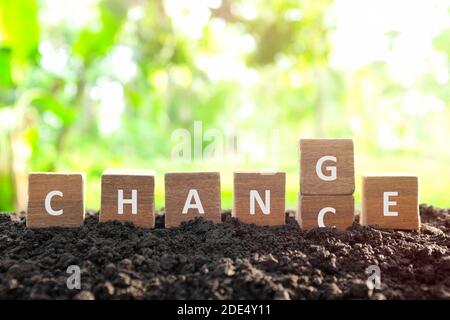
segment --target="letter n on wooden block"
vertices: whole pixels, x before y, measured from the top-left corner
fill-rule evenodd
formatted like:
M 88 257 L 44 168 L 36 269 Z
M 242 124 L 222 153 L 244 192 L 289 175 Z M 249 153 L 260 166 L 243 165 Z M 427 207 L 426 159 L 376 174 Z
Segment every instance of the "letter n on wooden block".
M 80 173 L 29 173 L 29 179 L 28 202 L 27 223 L 27 227 L 33 228 L 50 227 L 78 227 L 82 225 L 84 218 L 84 175 Z
M 114 220 L 122 222 L 128 221 L 139 227 L 146 228 L 153 228 L 155 224 L 154 196 L 155 180 L 154 171 L 148 170 L 132 170 L 106 169 L 102 176 L 101 204 L 100 221 L 103 222 Z
M 417 176 L 364 176 L 362 180 L 362 204 L 361 225 L 376 225 L 381 228 L 405 230 L 416 230 L 420 229 L 420 219 L 418 203 L 418 180 Z
M 285 185 L 286 177 L 284 172 L 269 173 L 251 172 L 234 172 L 234 179 L 233 210 L 232 215 L 238 218 L 245 223 L 253 223 L 257 225 L 281 225 L 285 224 Z
M 344 195 L 334 196 L 330 195 L 318 196 L 310 196 L 300 195 L 299 206 L 297 214 L 297 220 L 301 228 L 306 230 L 308 229 L 328 227 L 344 230 L 353 224 L 354 218 L 354 199 L 353 195 Z
M 220 183 L 220 174 L 217 172 L 199 172 L 183 173 L 169 173 L 165 174 L 165 227 L 174 227 L 179 226 L 181 222 L 190 220 L 198 217 L 202 217 L 215 223 L 221 222 L 221 206 Z
M 354 193 L 355 186 L 354 169 L 354 148 L 352 139 L 300 139 L 300 165 L 301 169 L 300 180 L 301 195 L 349 195 Z

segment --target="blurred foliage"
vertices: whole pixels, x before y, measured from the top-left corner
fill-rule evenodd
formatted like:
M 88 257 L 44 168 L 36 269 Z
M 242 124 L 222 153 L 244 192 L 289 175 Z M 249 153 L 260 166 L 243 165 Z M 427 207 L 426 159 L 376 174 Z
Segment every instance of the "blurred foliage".
M 332 0 L 278 0 L 197 0 L 187 1 L 165 0 L 94 0 L 72 1 L 0 0 L 0 211 L 23 210 L 26 205 L 27 175 L 29 171 L 82 171 L 88 174 L 87 207 L 99 208 L 100 175 L 108 167 L 135 167 L 152 168 L 157 171 L 157 205 L 163 206 L 162 177 L 164 172 L 182 170 L 218 170 L 222 172 L 224 207 L 230 207 L 232 170 L 252 167 L 252 163 L 235 165 L 231 163 L 199 164 L 173 164 L 170 159 L 174 143 L 170 136 L 179 127 L 192 131 L 194 121 L 201 120 L 204 128 L 216 128 L 228 133 L 261 128 L 280 131 L 279 167 L 288 172 L 288 206 L 295 207 L 298 182 L 297 139 L 302 136 L 354 137 L 356 145 L 357 174 L 368 171 L 411 171 L 421 175 L 421 200 L 450 207 L 445 180 L 449 178 L 445 164 L 450 155 L 442 146 L 448 146 L 450 113 L 448 109 L 449 91 L 444 84 L 436 82 L 431 72 L 426 72 L 412 84 L 406 86 L 393 79 L 386 62 L 378 61 L 349 72 L 332 66 L 330 59 L 333 49 L 331 38 L 335 29 Z M 446 102 L 440 113 L 404 113 L 402 102 L 407 92 L 416 92 L 419 100 L 424 97 Z M 433 38 L 433 47 L 447 58 L 450 50 L 450 31 L 444 30 Z M 398 35 L 394 30 L 388 36 L 395 40 Z

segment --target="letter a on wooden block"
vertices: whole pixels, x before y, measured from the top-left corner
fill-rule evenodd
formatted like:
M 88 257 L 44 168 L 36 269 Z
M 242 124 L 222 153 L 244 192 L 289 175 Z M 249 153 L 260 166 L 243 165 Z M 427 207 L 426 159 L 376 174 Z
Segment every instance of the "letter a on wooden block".
M 124 222 L 128 221 L 139 227 L 146 228 L 153 228 L 155 223 L 154 194 L 155 180 L 154 171 L 148 170 L 131 170 L 109 169 L 104 171 L 102 178 L 101 203 L 100 220 L 102 222 L 113 220 Z
M 29 181 L 27 223 L 27 227 L 33 228 L 52 227 L 58 226 L 63 227 L 78 227 L 82 225 L 84 218 L 84 175 L 80 173 L 29 173 Z
M 183 173 L 167 173 L 165 176 L 165 227 L 174 227 L 178 226 L 183 222 L 199 217 L 218 223 L 222 221 L 221 220 L 220 174 L 217 172 L 199 172 Z
M 346 195 L 332 196 L 328 195 L 322 196 L 308 196 L 300 195 L 299 206 L 297 214 L 297 221 L 302 229 L 308 229 L 328 227 L 344 230 L 353 224 L 354 218 L 354 197 L 351 195 Z
M 418 204 L 418 180 L 417 176 L 364 176 L 362 179 L 362 204 L 361 225 L 376 225 L 381 228 L 405 230 L 416 230 L 420 229 L 420 220 Z
M 238 218 L 245 223 L 253 223 L 257 225 L 281 225 L 285 224 L 285 184 L 286 178 L 284 172 L 269 173 L 251 172 L 234 172 L 234 185 L 233 206 L 232 215 Z
M 301 195 L 349 195 L 353 194 L 355 188 L 354 167 L 354 152 L 353 141 L 350 139 L 300 139 L 300 165 L 301 169 L 300 180 Z

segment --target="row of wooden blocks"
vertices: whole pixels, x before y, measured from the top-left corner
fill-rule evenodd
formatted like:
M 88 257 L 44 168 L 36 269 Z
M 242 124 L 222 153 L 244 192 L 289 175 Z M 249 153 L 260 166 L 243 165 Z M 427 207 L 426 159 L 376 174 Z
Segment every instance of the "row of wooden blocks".
M 353 142 L 349 139 L 301 139 L 300 144 L 300 157 L 301 161 L 299 205 L 296 218 L 303 230 L 319 227 L 335 227 L 339 229 L 345 229 L 354 223 L 354 199 L 353 194 L 355 187 Z M 49 227 L 53 226 L 74 227 L 80 226 L 84 219 L 84 175 L 79 173 L 30 173 L 27 221 L 27 227 Z M 418 211 L 418 180 L 416 176 L 402 176 L 363 176 L 362 187 L 362 209 L 360 222 L 364 225 L 376 225 L 382 228 L 410 230 L 420 229 L 420 221 Z M 154 195 L 155 183 L 154 171 L 140 170 L 114 170 L 108 169 L 102 174 L 100 222 L 115 220 L 123 222 L 129 221 L 140 227 L 153 229 L 155 221 Z M 165 227 L 178 226 L 181 222 L 199 217 L 219 223 L 221 218 L 220 174 L 216 172 L 192 172 L 188 173 L 165 173 Z M 284 172 L 263 173 L 259 172 L 234 172 L 234 179 L 232 215 L 245 223 L 253 223 L 259 225 L 281 225 L 285 223 L 285 188 L 286 176 Z

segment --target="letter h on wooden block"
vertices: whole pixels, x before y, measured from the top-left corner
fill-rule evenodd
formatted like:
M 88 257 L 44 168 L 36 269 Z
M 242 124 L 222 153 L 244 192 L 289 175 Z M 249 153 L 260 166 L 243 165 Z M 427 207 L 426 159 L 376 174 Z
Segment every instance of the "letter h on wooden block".
M 238 218 L 245 223 L 253 223 L 257 225 L 281 225 L 285 224 L 285 184 L 286 178 L 284 172 L 270 173 L 248 172 L 234 172 L 234 183 L 233 206 L 232 215 Z
M 155 223 L 154 194 L 155 180 L 154 171 L 148 170 L 134 170 L 106 169 L 102 175 L 101 205 L 100 216 L 100 221 L 103 222 L 114 220 L 122 222 L 128 221 L 139 227 L 146 228 L 153 228 Z
M 77 227 L 81 226 L 84 220 L 84 175 L 80 173 L 29 173 L 29 180 L 27 222 L 27 227 L 33 228 L 52 227 L 58 226 L 63 227 Z
M 364 176 L 362 179 L 362 204 L 361 225 L 375 225 L 381 228 L 405 230 L 416 230 L 420 229 L 420 218 L 418 204 L 418 180 L 417 176 Z
M 216 172 L 196 172 L 192 173 L 169 173 L 165 174 L 165 227 L 174 227 L 179 226 L 181 222 L 190 220 L 196 217 L 202 217 L 215 223 L 221 222 L 220 173 Z

